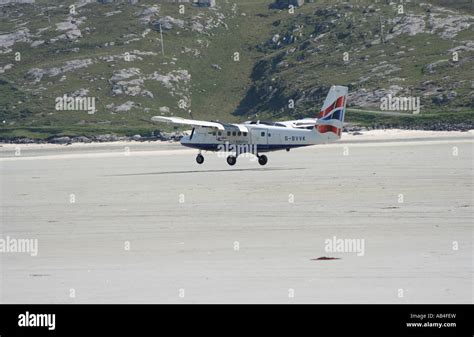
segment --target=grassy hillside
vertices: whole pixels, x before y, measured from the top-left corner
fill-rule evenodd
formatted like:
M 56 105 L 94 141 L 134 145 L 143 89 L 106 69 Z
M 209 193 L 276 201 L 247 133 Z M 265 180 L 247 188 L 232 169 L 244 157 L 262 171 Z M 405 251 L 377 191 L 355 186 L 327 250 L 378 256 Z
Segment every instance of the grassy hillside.
M 186 4 L 184 13 L 179 12 L 178 4 L 150 0 L 131 5 L 127 3 L 81 5 L 76 1 L 37 1 L 35 5 L 11 4 L 0 6 L 0 122 L 0 137 L 48 137 L 52 135 L 87 135 L 109 133 L 146 135 L 163 126 L 152 125 L 149 121 L 153 115 L 172 115 L 208 119 L 236 122 L 252 118 L 275 119 L 315 116 L 331 84 L 349 85 L 351 92 L 350 107 L 378 111 L 381 97 L 388 94 L 421 97 L 421 115 L 403 118 L 360 113 L 348 113 L 347 120 L 367 125 L 376 123 L 391 124 L 424 125 L 425 121 L 465 122 L 473 124 L 474 96 L 472 81 L 474 53 L 473 18 L 465 9 L 449 10 L 415 2 L 405 5 L 402 15 L 395 6 L 364 1 L 343 2 L 324 0 L 307 3 L 292 14 L 285 10 L 272 8 L 270 0 L 218 0 L 216 8 L 199 8 Z M 55 109 L 56 99 L 65 95 L 96 98 L 96 113 L 90 114 L 85 111 L 59 111 Z M 160 22 L 163 32 L 164 56 L 161 47 Z M 453 61 L 453 52 L 458 52 L 459 60 Z M 296 103 L 293 109 L 289 107 L 290 99 Z M 73 13 L 69 5 L 75 5 Z

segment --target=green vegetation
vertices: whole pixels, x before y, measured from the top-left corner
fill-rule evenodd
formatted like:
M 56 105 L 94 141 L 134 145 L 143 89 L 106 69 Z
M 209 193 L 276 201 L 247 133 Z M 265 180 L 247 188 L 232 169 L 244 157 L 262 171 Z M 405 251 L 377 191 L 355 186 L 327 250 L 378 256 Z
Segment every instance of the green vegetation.
M 460 62 L 453 62 L 450 49 L 461 46 L 472 40 L 472 31 L 461 29 L 451 38 L 441 38 L 442 29 L 429 33 L 433 10 L 415 3 L 407 4 L 400 23 L 394 6 L 364 0 L 346 3 L 327 0 L 308 2 L 291 15 L 287 10 L 270 9 L 271 0 L 218 1 L 217 9 L 199 8 L 186 5 L 184 14 L 178 13 L 178 4 L 140 1 L 138 5 L 120 4 L 90 4 L 77 8 L 77 14 L 72 16 L 82 36 L 76 39 L 57 39 L 68 30 L 57 30 L 57 24 L 67 22 L 69 6 L 76 1 L 40 1 L 35 5 L 14 5 L 0 6 L 0 35 L 28 28 L 28 42 L 15 42 L 10 52 L 0 52 L 0 69 L 10 64 L 14 65 L 0 74 L 0 138 L 28 137 L 45 138 L 55 135 L 91 135 L 113 133 L 118 135 L 149 134 L 155 129 L 171 130 L 168 126 L 151 124 L 150 117 L 161 114 L 188 117 L 190 108 L 193 118 L 237 122 L 255 118 L 284 120 L 316 115 L 330 85 L 335 84 L 348 85 L 354 94 L 351 107 L 377 111 L 379 99 L 373 93 L 396 87 L 399 95 L 422 97 L 422 115 L 404 117 L 355 112 L 347 113 L 347 121 L 364 125 L 425 126 L 440 121 L 444 123 L 473 123 L 472 61 L 474 54 L 472 47 L 460 50 Z M 88 90 L 87 96 L 95 97 L 97 112 L 91 115 L 84 111 L 55 111 L 55 99 L 81 90 Z M 139 80 L 140 93 L 132 95 L 114 93 L 113 77 L 122 69 L 139 68 L 139 74 L 123 81 Z M 163 31 L 165 55 L 161 55 L 161 40 L 157 20 L 168 16 L 185 22 L 182 28 L 178 23 Z M 149 77 L 155 73 L 165 76 L 184 70 L 191 76 L 190 81 L 180 80 L 170 82 L 170 86 Z M 426 21 L 425 31 L 414 34 L 397 31 L 410 24 L 415 28 L 418 16 Z M 91 59 L 93 64 L 69 71 L 62 71 L 69 61 Z M 159 7 L 159 13 L 151 14 L 149 22 L 140 21 L 145 17 L 143 11 L 153 6 Z M 117 107 L 131 100 L 135 105 L 128 111 L 118 111 Z M 380 43 L 380 18 L 384 22 L 385 43 Z M 47 71 L 36 81 L 32 69 Z M 290 99 L 296 102 L 294 110 L 287 106 Z M 36 47 L 29 46 L 35 41 L 46 41 Z M 125 52 L 134 57 L 130 62 L 124 58 Z M 15 52 L 21 53 L 21 61 L 15 61 Z M 59 74 L 46 72 L 54 68 L 60 69 Z M 438 13 L 437 18 L 448 17 L 447 13 Z M 348 63 L 342 59 L 345 51 L 349 57 Z M 179 106 L 182 100 L 188 103 L 187 107 Z M 441 60 L 447 60 L 431 67 L 427 67 Z M 237 51 L 239 60 L 233 58 Z M 204 27 L 200 32 L 198 23 Z M 366 90 L 368 97 L 361 95 Z

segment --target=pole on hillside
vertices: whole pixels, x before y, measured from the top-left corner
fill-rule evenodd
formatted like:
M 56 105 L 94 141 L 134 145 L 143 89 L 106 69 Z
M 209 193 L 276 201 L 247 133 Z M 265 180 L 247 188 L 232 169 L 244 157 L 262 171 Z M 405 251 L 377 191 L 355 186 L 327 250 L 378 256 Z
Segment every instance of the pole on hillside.
M 160 35 L 161 45 L 162 53 L 163 57 L 165 55 L 164 52 L 164 43 L 163 39 L 162 26 L 160 22 Z
M 46 8 L 48 19 L 48 23 L 49 27 L 51 25 L 51 21 L 50 6 L 50 1 L 48 0 L 46 3 Z
M 385 40 L 384 35 L 384 28 L 383 19 L 381 15 L 380 18 L 380 32 L 381 44 L 384 44 Z

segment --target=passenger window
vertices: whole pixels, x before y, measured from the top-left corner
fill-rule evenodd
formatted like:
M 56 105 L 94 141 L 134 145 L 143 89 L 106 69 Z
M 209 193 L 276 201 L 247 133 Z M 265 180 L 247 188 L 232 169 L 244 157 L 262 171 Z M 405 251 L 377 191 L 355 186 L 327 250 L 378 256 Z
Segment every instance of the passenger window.
M 215 136 L 216 136 L 216 132 L 213 132 L 212 135 Z
M 261 132 L 261 136 L 264 137 L 265 136 L 265 132 Z
M 227 133 L 227 136 L 230 136 L 231 134 L 231 132 L 229 130 Z
M 238 132 L 238 136 L 240 137 L 241 136 L 241 132 Z
M 235 131 L 231 134 L 235 137 L 236 136 L 236 132 Z
M 222 136 L 222 132 L 219 131 L 218 134 L 218 136 Z
M 243 135 L 245 137 L 247 137 L 247 132 L 244 132 Z
M 271 137 L 271 134 L 269 132 L 268 137 Z

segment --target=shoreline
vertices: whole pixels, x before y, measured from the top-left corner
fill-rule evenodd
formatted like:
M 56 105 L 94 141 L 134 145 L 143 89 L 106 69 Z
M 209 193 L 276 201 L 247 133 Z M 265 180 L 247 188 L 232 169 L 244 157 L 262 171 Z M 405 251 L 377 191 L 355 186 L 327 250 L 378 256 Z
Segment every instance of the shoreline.
M 383 130 L 379 130 L 344 132 L 340 141 L 334 142 L 334 144 L 339 143 L 355 143 L 364 142 L 393 141 L 425 140 L 454 139 L 474 139 L 474 130 L 464 131 L 433 131 L 415 130 L 393 129 L 387 129 Z M 135 146 L 146 145 L 160 146 L 167 147 L 175 145 L 178 147 L 182 145 L 176 140 L 142 139 L 138 140 L 130 139 L 128 140 L 106 141 L 76 142 L 64 144 L 60 143 L 4 143 L 0 142 L 0 149 L 13 149 L 18 147 L 32 149 L 62 149 L 69 148 L 74 149 L 103 148 L 113 146 L 118 146 L 116 147 L 135 145 Z

